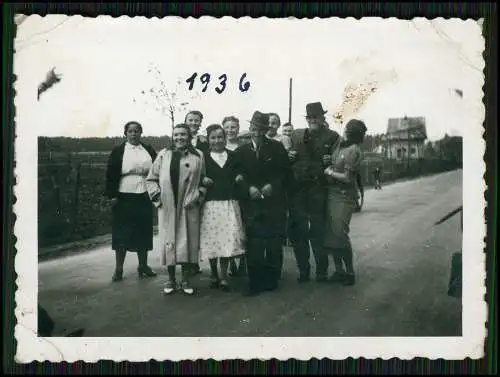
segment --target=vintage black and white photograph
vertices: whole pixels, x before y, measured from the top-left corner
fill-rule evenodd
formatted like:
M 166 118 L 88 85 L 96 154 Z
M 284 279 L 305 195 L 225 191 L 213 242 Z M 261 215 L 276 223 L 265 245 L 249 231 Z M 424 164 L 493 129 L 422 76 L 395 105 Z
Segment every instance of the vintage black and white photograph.
M 357 357 L 457 359 L 482 357 L 486 323 L 484 238 L 485 226 L 483 56 L 482 20 L 349 18 L 304 19 L 234 18 L 152 18 L 17 15 L 14 58 L 16 123 L 15 158 L 16 269 L 17 363 L 35 360 L 64 361 L 261 358 L 296 359 Z

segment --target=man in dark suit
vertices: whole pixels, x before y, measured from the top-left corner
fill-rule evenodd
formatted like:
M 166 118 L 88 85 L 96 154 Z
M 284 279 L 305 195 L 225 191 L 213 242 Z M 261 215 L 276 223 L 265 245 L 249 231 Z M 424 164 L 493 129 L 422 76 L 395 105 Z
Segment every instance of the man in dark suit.
M 291 167 L 286 151 L 280 142 L 266 138 L 266 133 L 269 127 L 267 114 L 256 111 L 253 115 L 250 125 L 251 142 L 241 146 L 236 150 L 236 158 L 241 177 L 240 183 L 246 196 L 241 202 L 247 238 L 247 266 L 249 281 L 249 289 L 246 295 L 256 295 L 264 291 L 276 290 L 280 276 L 282 246 L 285 235 L 286 217 L 286 197 L 292 176 Z
M 320 102 L 306 104 L 306 118 L 309 127 L 304 129 L 295 129 L 292 134 L 292 148 L 289 152 L 289 157 L 292 162 L 295 187 L 294 192 L 290 200 L 290 219 L 289 236 L 292 242 L 300 276 L 297 280 L 302 283 L 310 280 L 310 266 L 309 259 L 310 253 L 309 242 L 310 242 L 316 263 L 316 281 L 323 282 L 327 280 L 328 260 L 322 249 L 324 220 L 327 190 L 323 170 L 330 164 L 332 152 L 340 140 L 340 135 L 334 131 L 329 129 L 325 119 L 326 112 Z

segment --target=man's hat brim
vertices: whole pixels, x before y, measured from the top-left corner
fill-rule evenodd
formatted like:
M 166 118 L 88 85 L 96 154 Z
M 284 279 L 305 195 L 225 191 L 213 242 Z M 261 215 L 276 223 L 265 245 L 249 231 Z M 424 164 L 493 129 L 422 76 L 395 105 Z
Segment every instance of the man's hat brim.
M 315 117 L 324 115 L 329 111 L 325 110 L 322 113 L 321 115 L 321 113 L 315 114 L 304 115 L 304 117 Z
M 254 125 L 260 128 L 269 128 L 269 124 L 261 124 L 250 121 L 252 120 L 247 120 L 248 123 L 252 125 Z

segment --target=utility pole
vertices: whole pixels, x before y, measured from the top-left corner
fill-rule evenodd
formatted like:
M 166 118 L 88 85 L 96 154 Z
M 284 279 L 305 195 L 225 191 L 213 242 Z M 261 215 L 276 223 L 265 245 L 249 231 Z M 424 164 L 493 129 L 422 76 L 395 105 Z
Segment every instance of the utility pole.
M 292 105 L 292 78 L 290 78 L 289 81 L 289 107 L 288 122 L 291 123 Z
M 390 164 L 391 174 L 391 179 L 394 180 L 394 169 L 392 151 L 391 139 L 392 137 L 391 135 L 388 131 L 387 135 L 388 149 L 389 154 L 388 155 Z

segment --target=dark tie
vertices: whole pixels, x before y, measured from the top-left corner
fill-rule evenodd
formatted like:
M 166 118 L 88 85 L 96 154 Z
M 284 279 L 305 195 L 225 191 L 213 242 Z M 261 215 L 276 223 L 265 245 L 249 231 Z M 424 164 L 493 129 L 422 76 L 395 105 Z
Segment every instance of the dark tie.
M 257 159 L 259 159 L 260 147 L 260 145 L 256 145 L 254 149 L 255 153 Z

